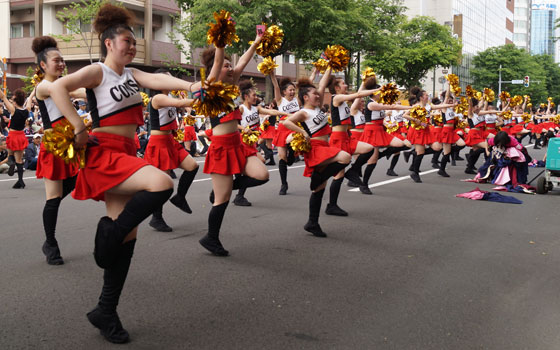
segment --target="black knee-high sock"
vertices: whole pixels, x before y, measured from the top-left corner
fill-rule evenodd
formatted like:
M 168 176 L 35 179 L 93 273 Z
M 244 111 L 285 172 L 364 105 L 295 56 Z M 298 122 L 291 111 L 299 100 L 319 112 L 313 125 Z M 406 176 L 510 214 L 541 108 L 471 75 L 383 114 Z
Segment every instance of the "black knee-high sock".
M 375 164 L 368 164 L 365 169 L 364 171 L 363 180 L 362 180 L 365 185 L 368 185 L 369 181 L 370 178 L 377 164 L 378 163 L 373 163 Z
M 286 144 L 285 147 L 287 151 L 287 165 L 290 166 L 295 162 L 295 153 L 290 144 Z
M 59 207 L 62 199 L 61 197 L 56 197 L 46 201 L 43 211 L 43 222 L 46 238 L 47 243 L 51 246 L 57 245 L 57 241 L 55 237 L 55 233 L 57 221 Z
M 424 155 L 434 154 L 437 151 L 433 151 L 435 150 L 431 148 L 426 148 L 425 151 Z
M 69 178 L 63 180 L 62 183 L 63 192 L 62 195 L 62 199 L 63 199 L 70 193 L 74 190 L 76 182 L 77 176 L 76 174 L 76 176 Z
M 437 163 L 440 155 L 442 152 L 442 150 L 438 151 L 435 151 L 433 154 L 432 159 L 432 163 Z
M 174 189 L 169 189 L 162 191 L 155 192 L 141 191 L 137 192 L 126 204 L 123 210 L 119 215 L 115 222 L 119 228 L 120 237 L 119 238 L 121 241 L 138 225 L 158 208 L 164 204 L 170 197 Z
M 259 186 L 269 181 L 269 179 L 261 180 L 257 179 L 244 175 L 239 175 L 234 179 L 233 184 L 233 190 L 237 189 L 254 187 Z
M 344 179 L 345 178 L 342 178 L 338 179 L 333 179 L 330 186 L 329 199 L 329 204 L 333 205 L 337 205 L 338 198 L 341 188 L 342 183 Z
M 23 163 L 16 163 L 18 178 L 19 181 L 22 182 L 23 182 L 23 174 L 24 170 Z
M 198 140 L 200 141 L 203 146 L 207 148 L 208 146 L 206 142 L 206 141 L 205 137 L 201 136 L 198 136 Z
M 153 213 L 153 217 L 156 219 L 163 219 L 162 213 L 163 211 L 163 206 L 159 206 L 159 207 L 155 209 Z
M 420 155 L 417 155 L 415 159 L 414 158 L 413 168 L 413 172 L 420 174 L 420 168 L 422 160 L 424 156 L 424 154 Z
M 183 171 L 178 183 L 177 192 L 178 195 L 183 198 L 185 197 L 194 179 L 199 169 L 198 165 L 194 170 L 189 171 L 187 170 Z
M 475 151 L 474 150 L 470 158 L 471 160 L 471 165 L 473 168 L 476 164 L 481 154 L 485 152 L 485 150 L 483 149 L 479 149 Z
M 217 240 L 219 237 L 220 230 L 225 213 L 227 207 L 230 201 L 228 201 L 216 206 L 212 206 L 208 218 L 208 236 Z
M 368 160 L 373 155 L 374 151 L 375 150 L 373 150 L 369 152 L 364 154 L 360 154 L 352 165 L 351 164 L 350 170 L 353 171 L 359 172 L 362 167 Z
M 280 158 L 278 166 L 280 175 L 281 183 L 283 184 L 287 184 L 287 171 L 288 173 L 287 164 L 285 160 L 281 159 Z
M 273 151 L 269 148 L 268 147 L 264 141 L 260 146 L 263 151 L 265 155 L 265 159 L 268 159 L 273 158 Z
M 389 168 L 390 170 L 394 170 L 395 167 L 398 162 L 400 157 L 400 153 L 396 153 L 398 154 L 394 154 L 391 160 L 390 166 Z
M 440 167 L 439 169 L 445 171 L 447 163 L 449 162 L 450 157 L 451 153 L 447 154 L 445 154 L 443 155 L 441 160 Z
M 379 154 L 379 158 L 382 158 L 383 156 L 387 157 L 387 159 L 392 155 L 396 153 L 401 151 L 405 151 L 410 150 L 410 148 L 406 146 L 403 146 L 399 147 L 389 147 L 387 148 Z
M 319 217 L 320 213 L 322 199 L 325 191 L 325 189 L 316 192 L 312 192 L 310 197 L 309 204 L 309 222 L 314 224 L 318 224 Z
M 245 195 L 247 189 L 246 187 L 243 187 L 239 188 L 237 195 L 237 196 L 242 197 Z
M 104 274 L 103 278 L 104 282 L 98 305 L 103 312 L 109 314 L 115 313 L 119 300 L 129 269 L 134 250 L 136 239 L 127 242 L 122 245 L 119 255 L 113 266 L 104 270 Z

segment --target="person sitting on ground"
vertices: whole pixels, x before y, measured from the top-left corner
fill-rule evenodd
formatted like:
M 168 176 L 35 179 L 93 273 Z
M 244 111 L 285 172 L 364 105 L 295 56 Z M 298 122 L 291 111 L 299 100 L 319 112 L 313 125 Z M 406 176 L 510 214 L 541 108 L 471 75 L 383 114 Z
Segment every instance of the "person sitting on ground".
M 9 169 L 9 165 L 7 164 L 8 158 L 8 154 L 6 142 L 6 138 L 4 136 L 0 136 L 0 173 L 4 173 L 5 172 Z

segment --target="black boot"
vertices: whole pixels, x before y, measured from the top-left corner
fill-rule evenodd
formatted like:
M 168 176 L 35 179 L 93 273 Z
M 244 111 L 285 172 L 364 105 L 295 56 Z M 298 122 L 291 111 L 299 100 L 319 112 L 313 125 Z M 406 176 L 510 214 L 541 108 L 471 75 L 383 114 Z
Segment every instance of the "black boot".
M 269 161 L 264 164 L 266 165 L 272 165 L 270 166 L 276 165 L 276 164 L 274 160 L 274 152 L 270 149 L 268 147 L 264 141 L 260 146 L 263 151 L 265 155 L 265 159 L 266 159 Z
M 220 230 L 227 206 L 228 206 L 229 202 L 225 202 L 221 204 L 212 207 L 209 214 L 208 221 L 208 233 L 201 239 L 199 241 L 200 244 L 214 255 L 219 256 L 228 256 L 229 252 L 225 250 L 220 241 L 219 236 Z
M 374 152 L 373 150 L 364 154 L 360 154 L 350 168 L 346 171 L 344 176 L 353 184 L 357 184 L 359 186 L 363 185 L 362 181 L 359 175 L 361 169 L 364 164 L 370 159 Z
M 198 171 L 199 167 L 197 166 L 194 170 L 190 171 L 185 170 L 181 176 L 177 189 L 177 193 L 172 197 L 171 196 L 170 202 L 183 211 L 190 214 L 192 213 L 192 211 L 186 200 L 186 195 Z
M 327 215 L 340 216 L 348 216 L 348 213 L 339 207 L 337 203 L 341 187 L 343 181 L 343 177 L 339 179 L 333 179 L 331 183 L 329 197 L 329 202 L 327 205 L 325 212 Z
M 413 170 L 410 176 L 413 180 L 414 182 L 418 183 L 422 183 L 422 181 L 419 174 L 420 172 L 420 168 L 422 160 L 424 156 L 423 154 L 421 155 L 417 155 L 414 160 L 413 165 Z
M 310 187 L 312 191 L 313 191 L 326 181 L 331 177 L 336 175 L 348 165 L 342 163 L 334 162 L 327 165 L 321 172 L 314 170 L 311 177 L 311 182 Z M 361 180 L 357 180 L 361 183 Z
M 129 269 L 136 241 L 136 238 L 123 244 L 119 247 L 118 254 L 112 267 L 105 269 L 103 278 L 104 282 L 98 305 L 86 315 L 92 325 L 99 329 L 101 334 L 109 341 L 113 343 L 125 343 L 130 340 L 128 332 L 123 328 L 116 310 L 120 297 Z
M 164 220 L 162 214 L 163 207 L 162 206 L 155 210 L 149 223 L 149 225 L 157 231 L 162 232 L 172 232 L 173 230 Z
M 280 159 L 278 165 L 281 182 L 281 188 L 279 192 L 279 195 L 286 195 L 288 189 L 287 176 L 287 170 L 288 172 L 287 166 L 287 162 L 282 159 Z
M 233 203 L 237 206 L 252 206 L 252 203 L 247 200 L 244 195 L 246 191 L 246 189 L 245 187 L 238 189 L 238 193 L 234 199 Z
M 13 176 L 15 172 L 16 164 L 15 158 L 14 155 L 10 155 L 9 157 L 8 155 L 8 159 L 7 163 L 9 167 L 7 173 L 9 176 Z
M 467 166 L 465 170 L 465 173 L 468 174 L 476 175 L 477 173 L 474 168 L 474 162 L 475 164 L 477 159 L 478 161 L 478 157 L 477 155 L 475 160 L 475 157 L 476 151 L 473 151 L 472 148 L 466 156 L 467 162 Z
M 64 262 L 61 256 L 57 241 L 55 237 L 55 232 L 59 207 L 62 199 L 60 196 L 46 201 L 43 211 L 43 223 L 45 232 L 46 240 L 42 246 L 42 250 L 46 257 L 46 260 L 49 265 L 62 265 Z
M 16 165 L 18 176 L 18 181 L 14 184 L 12 188 L 15 189 L 23 189 L 25 188 L 25 184 L 23 180 L 23 171 L 24 173 L 23 163 L 18 163 L 14 164 Z
M 157 192 L 139 191 L 128 201 L 116 220 L 113 220 L 107 216 L 103 217 L 99 221 L 95 238 L 94 257 L 98 266 L 102 268 L 110 268 L 113 264 L 118 256 L 122 243 L 127 235 L 145 219 L 168 200 L 173 191 L 172 189 Z
M 364 170 L 363 183 L 364 184 L 359 187 L 361 194 L 371 195 L 373 194 L 369 188 L 368 185 L 371 176 L 373 172 L 376 167 L 377 163 L 372 163 L 374 164 L 368 164 Z
M 328 237 L 322 230 L 320 226 L 318 221 L 320 213 L 321 203 L 323 195 L 324 195 L 325 189 L 323 189 L 317 192 L 312 192 L 310 197 L 309 204 L 309 218 L 307 223 L 305 224 L 304 229 L 312 234 L 317 237 Z
M 446 154 L 442 157 L 439 169 L 438 174 L 443 177 L 451 177 L 446 173 L 445 169 L 450 157 L 450 154 Z
M 440 165 L 439 164 L 439 160 L 438 162 L 439 157 L 442 152 L 441 150 L 439 151 L 434 151 L 432 158 L 432 168 L 437 169 L 439 169 Z
M 400 153 L 396 153 L 398 154 L 394 154 L 392 159 L 391 160 L 390 166 L 386 174 L 389 176 L 398 176 L 397 172 L 396 174 L 394 170 L 394 169 L 396 166 L 400 157 Z

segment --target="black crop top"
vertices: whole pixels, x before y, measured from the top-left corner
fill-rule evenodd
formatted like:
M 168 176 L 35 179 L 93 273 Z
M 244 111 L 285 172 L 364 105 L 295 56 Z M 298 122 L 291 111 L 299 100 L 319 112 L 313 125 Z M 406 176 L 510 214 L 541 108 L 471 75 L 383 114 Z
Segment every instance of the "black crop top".
M 17 107 L 14 113 L 11 118 L 9 128 L 17 131 L 21 131 L 23 130 L 25 126 L 25 122 L 28 118 L 29 117 L 29 113 L 27 110 L 23 109 L 17 109 Z

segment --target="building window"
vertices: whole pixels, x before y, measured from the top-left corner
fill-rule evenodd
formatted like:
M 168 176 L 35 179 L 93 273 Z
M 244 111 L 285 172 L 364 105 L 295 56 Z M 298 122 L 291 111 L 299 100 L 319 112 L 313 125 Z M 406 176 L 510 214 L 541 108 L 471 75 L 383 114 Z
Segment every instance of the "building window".
M 19 38 L 23 37 L 23 24 L 12 24 L 11 27 L 11 38 Z
M 32 21 L 30 24 L 30 37 L 35 37 L 35 25 Z
M 293 55 L 288 54 L 284 54 L 283 57 L 283 62 L 286 63 L 295 64 L 295 56 Z

